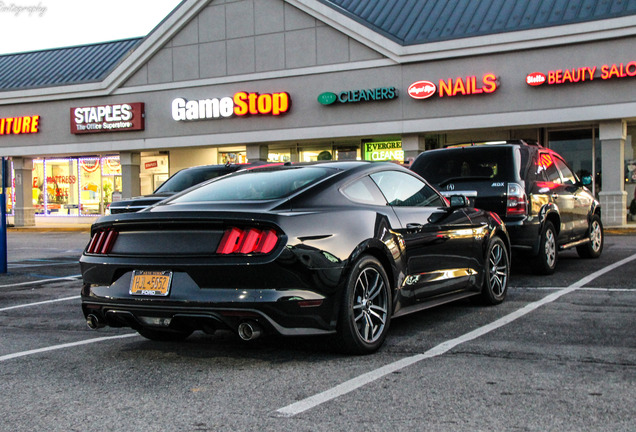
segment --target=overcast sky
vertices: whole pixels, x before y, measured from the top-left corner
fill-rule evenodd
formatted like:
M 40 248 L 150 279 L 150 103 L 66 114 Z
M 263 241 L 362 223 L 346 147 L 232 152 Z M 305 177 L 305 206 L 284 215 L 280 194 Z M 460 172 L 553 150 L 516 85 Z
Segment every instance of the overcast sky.
M 0 54 L 12 53 L 71 46 L 145 36 L 166 16 L 179 4 L 181 0 L 7 0 L 0 0 Z

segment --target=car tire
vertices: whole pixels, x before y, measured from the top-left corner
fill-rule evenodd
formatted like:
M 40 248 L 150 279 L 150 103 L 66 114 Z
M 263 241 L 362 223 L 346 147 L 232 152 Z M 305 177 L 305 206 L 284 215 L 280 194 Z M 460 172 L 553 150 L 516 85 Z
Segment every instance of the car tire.
M 338 336 L 341 349 L 346 352 L 354 354 L 369 354 L 377 350 L 383 343 L 389 328 L 392 302 L 390 284 L 384 268 L 378 260 L 371 256 L 362 256 L 354 265 L 348 277 L 339 316 Z
M 490 242 L 488 247 L 484 265 L 485 274 L 481 294 L 481 300 L 483 304 L 490 305 L 494 305 L 502 303 L 507 295 L 508 283 L 510 271 L 510 259 L 509 254 L 502 239 L 498 237 L 494 237 Z
M 599 258 L 603 250 L 604 240 L 603 226 L 599 216 L 595 214 L 591 219 L 588 234 L 590 241 L 587 243 L 576 247 L 579 256 L 583 258 Z
M 538 255 L 534 258 L 533 267 L 536 273 L 544 275 L 549 275 L 554 273 L 556 266 L 558 257 L 556 232 L 554 226 L 551 221 L 546 221 L 542 230 L 539 245 L 539 250 Z
M 163 330 L 159 330 L 147 328 L 141 328 L 137 330 L 140 335 L 147 339 L 155 341 L 168 342 L 183 341 L 192 334 L 192 331 Z

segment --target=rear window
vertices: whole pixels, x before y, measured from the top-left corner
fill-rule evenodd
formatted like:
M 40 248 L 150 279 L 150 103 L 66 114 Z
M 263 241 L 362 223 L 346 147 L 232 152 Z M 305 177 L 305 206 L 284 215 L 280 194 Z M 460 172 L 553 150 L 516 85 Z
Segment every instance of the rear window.
M 180 192 L 190 187 L 203 182 L 231 172 L 230 169 L 215 167 L 216 168 L 204 169 L 187 169 L 179 171 L 167 180 L 159 187 L 153 193 Z
M 477 147 L 466 147 L 468 148 L 447 149 L 427 152 L 418 157 L 410 168 L 433 184 L 442 186 L 449 181 L 467 181 L 480 180 L 505 181 L 510 180 L 513 165 L 511 148 Z
M 242 171 L 230 176 L 224 177 L 212 182 L 206 183 L 197 188 L 175 198 L 172 202 L 199 202 L 232 201 L 236 200 L 245 201 L 272 200 L 285 197 L 296 191 L 308 186 L 336 172 L 336 170 L 322 167 L 297 167 L 284 169 L 269 169 Z

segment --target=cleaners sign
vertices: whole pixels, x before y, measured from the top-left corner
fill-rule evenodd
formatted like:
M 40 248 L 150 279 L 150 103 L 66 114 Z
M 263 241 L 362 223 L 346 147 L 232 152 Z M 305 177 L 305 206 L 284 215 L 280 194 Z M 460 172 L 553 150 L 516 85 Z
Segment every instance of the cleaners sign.
M 609 64 L 605 64 L 600 67 L 594 66 L 589 66 L 577 67 L 569 69 L 560 69 L 548 71 L 547 73 L 535 72 L 527 75 L 526 79 L 526 83 L 531 86 L 539 86 L 544 84 L 551 85 L 555 85 L 577 83 L 599 79 L 604 80 L 636 77 L 636 61 L 632 61 L 627 63 Z
M 71 133 L 76 134 L 144 130 L 144 103 L 126 103 L 120 104 L 80 107 L 70 108 L 70 115 Z
M 373 142 L 365 143 L 365 160 L 376 161 L 404 161 L 404 153 L 401 141 L 390 141 L 386 142 Z
M 372 101 L 391 100 L 398 97 L 398 90 L 394 87 L 379 87 L 381 88 L 356 90 L 348 90 L 339 92 L 338 94 L 330 92 L 326 92 L 319 95 L 317 99 L 320 104 L 325 105 L 329 105 L 336 102 L 344 104 L 345 103 L 352 103 Z

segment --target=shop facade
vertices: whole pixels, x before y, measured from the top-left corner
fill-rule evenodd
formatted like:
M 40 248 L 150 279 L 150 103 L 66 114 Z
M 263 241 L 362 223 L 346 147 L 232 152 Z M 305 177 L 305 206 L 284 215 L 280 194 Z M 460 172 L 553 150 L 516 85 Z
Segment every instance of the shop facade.
M 187 0 L 119 62 L 101 81 L 40 88 L 6 89 L 0 93 L 0 155 L 10 159 L 13 174 L 8 207 L 16 225 L 31 225 L 40 217 L 92 217 L 104 213 L 112 200 L 149 193 L 179 169 L 196 165 L 267 160 L 273 162 L 331 160 L 393 161 L 407 164 L 422 151 L 460 142 L 514 139 L 534 140 L 563 154 L 580 177 L 591 177 L 595 192 L 602 205 L 605 226 L 623 226 L 636 183 L 636 77 L 636 15 L 533 30 L 407 46 L 395 43 L 361 23 L 317 1 L 249 0 L 230 2 Z

